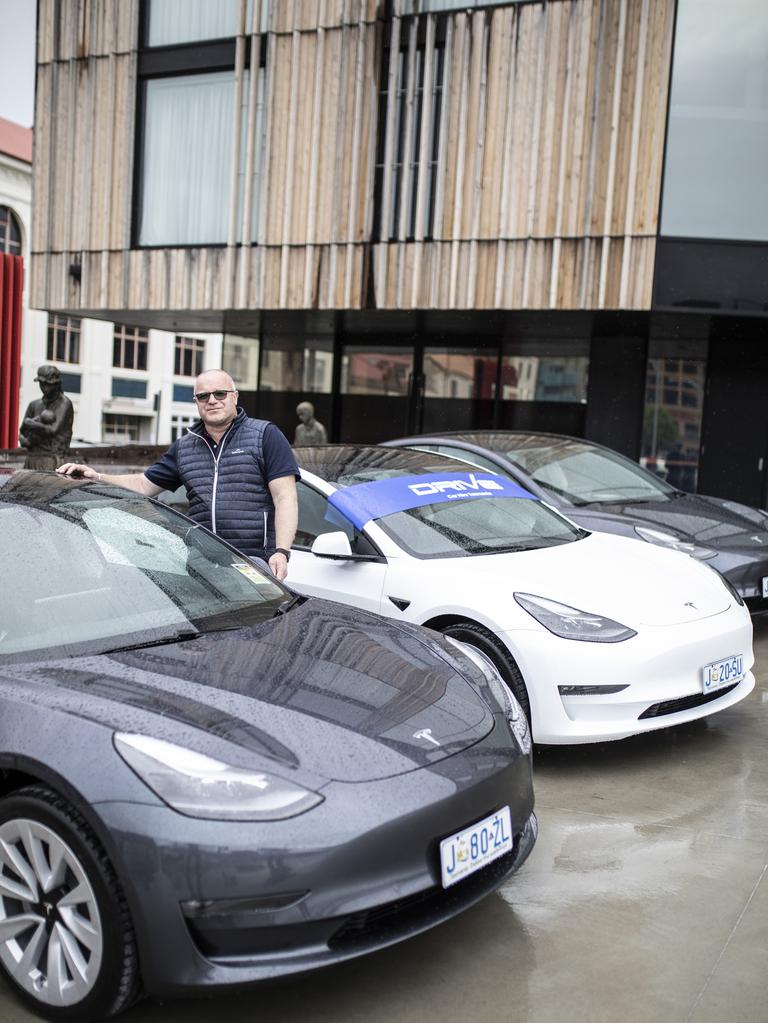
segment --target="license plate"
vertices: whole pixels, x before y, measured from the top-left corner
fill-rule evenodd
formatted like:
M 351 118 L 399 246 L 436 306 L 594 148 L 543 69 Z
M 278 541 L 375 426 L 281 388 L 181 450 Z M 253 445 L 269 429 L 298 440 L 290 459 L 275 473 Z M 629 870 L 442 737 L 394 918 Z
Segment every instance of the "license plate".
M 505 805 L 502 809 L 481 821 L 443 840 L 440 845 L 442 885 L 446 888 L 512 850 L 511 816 L 509 807 Z
M 768 598 L 768 577 L 762 577 L 762 598 Z
M 740 681 L 744 677 L 743 655 L 735 655 L 723 660 L 706 665 L 703 670 L 703 692 L 707 693 Z

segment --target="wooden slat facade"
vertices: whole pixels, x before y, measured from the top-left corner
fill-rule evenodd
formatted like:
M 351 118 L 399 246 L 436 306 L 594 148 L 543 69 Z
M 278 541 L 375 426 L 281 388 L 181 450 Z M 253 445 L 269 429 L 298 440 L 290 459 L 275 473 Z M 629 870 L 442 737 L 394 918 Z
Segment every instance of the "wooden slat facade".
M 229 245 L 159 249 L 131 248 L 139 54 L 139 0 L 40 0 L 31 267 L 31 303 L 43 308 L 96 313 L 118 310 L 337 309 L 649 309 L 651 298 L 675 0 L 542 0 L 442 14 L 400 16 L 397 0 L 388 26 L 380 0 L 271 0 L 267 25 L 264 175 L 260 189 L 229 205 Z M 260 125 L 252 83 L 249 122 L 233 141 L 249 160 L 245 181 L 251 181 Z M 244 55 L 261 51 L 258 13 L 239 39 L 236 89 L 245 90 Z M 235 244 L 254 209 L 258 211 L 259 232 L 253 242 Z M 423 170 L 431 157 L 433 112 L 439 127 L 435 181 Z M 402 152 L 393 93 L 404 74 Z M 380 133 L 380 89 L 391 93 Z M 419 61 L 424 75 L 420 100 L 415 83 Z M 82 265 L 79 284 L 69 272 L 73 262 Z

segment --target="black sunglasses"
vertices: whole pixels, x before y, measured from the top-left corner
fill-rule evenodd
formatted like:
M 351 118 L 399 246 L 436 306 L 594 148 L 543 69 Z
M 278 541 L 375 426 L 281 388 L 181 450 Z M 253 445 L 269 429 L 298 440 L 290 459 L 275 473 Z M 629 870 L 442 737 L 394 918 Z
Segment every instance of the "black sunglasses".
M 195 400 L 201 403 L 206 403 L 210 398 L 212 394 L 217 401 L 221 401 L 225 399 L 227 394 L 232 393 L 237 393 L 233 390 L 215 390 L 213 391 L 205 391 L 194 394 Z

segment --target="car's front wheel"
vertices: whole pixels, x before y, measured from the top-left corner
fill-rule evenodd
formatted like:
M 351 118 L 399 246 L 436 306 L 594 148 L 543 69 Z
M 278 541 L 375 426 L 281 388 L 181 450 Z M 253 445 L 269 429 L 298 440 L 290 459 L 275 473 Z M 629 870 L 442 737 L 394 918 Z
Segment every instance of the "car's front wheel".
M 81 815 L 56 793 L 42 786 L 30 786 L 0 799 L 0 965 L 18 994 L 39 1014 L 53 1020 L 93 1021 L 115 1015 L 134 1001 L 139 992 L 137 954 L 129 912 L 122 890 L 105 852 Z
M 530 703 L 522 674 L 512 656 L 501 642 L 492 632 L 477 623 L 471 622 L 456 622 L 441 628 L 442 633 L 472 647 L 494 667 L 518 701 L 530 724 L 531 720 Z

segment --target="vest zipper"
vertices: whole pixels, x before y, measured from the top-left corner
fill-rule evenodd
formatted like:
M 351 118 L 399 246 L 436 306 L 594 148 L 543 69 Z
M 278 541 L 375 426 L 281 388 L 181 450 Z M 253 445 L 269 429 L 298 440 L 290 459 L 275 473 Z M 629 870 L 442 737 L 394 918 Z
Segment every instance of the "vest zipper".
M 212 494 L 211 519 L 211 524 L 212 532 L 217 535 L 216 520 L 216 504 L 218 477 L 219 461 L 227 440 L 231 434 L 231 428 L 224 437 L 219 447 L 218 455 L 214 455 L 208 442 L 198 434 L 191 434 L 203 442 L 214 462 L 214 474 Z

